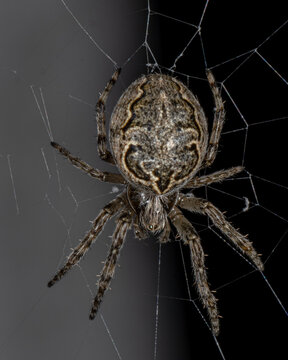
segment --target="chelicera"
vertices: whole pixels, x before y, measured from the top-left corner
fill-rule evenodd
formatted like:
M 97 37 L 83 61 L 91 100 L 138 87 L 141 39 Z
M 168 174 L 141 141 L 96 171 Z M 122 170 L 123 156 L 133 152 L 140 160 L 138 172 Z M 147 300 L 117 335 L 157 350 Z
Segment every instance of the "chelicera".
M 124 184 L 125 190 L 102 209 L 100 213 L 94 221 L 91 229 L 77 247 L 73 250 L 66 263 L 56 274 L 48 284 L 49 288 L 62 278 L 73 265 L 77 264 L 90 247 L 103 228 L 106 222 L 114 215 L 118 215 L 110 249 L 98 281 L 98 291 L 92 305 L 90 319 L 94 318 L 115 271 L 115 266 L 128 229 L 133 225 L 136 237 L 142 238 L 152 233 L 163 243 L 169 240 L 171 223 L 176 227 L 179 236 L 190 249 L 192 266 L 197 290 L 200 298 L 209 315 L 213 333 L 217 335 L 219 331 L 219 317 L 216 299 L 209 286 L 204 261 L 204 255 L 199 236 L 193 225 L 184 217 L 181 208 L 208 216 L 212 222 L 228 239 L 237 248 L 249 258 L 259 270 L 263 270 L 262 261 L 250 242 L 227 221 L 222 212 L 207 200 L 195 197 L 191 192 L 184 194 L 183 189 L 193 189 L 228 178 L 244 170 L 241 166 L 234 167 L 203 176 L 196 176 L 199 170 L 210 166 L 215 160 L 225 116 L 224 104 L 212 72 L 208 69 L 206 73 L 215 103 L 214 119 L 210 138 L 208 132 L 207 121 L 203 109 L 194 94 L 178 79 L 169 75 L 155 74 L 144 75 L 132 83 L 124 92 L 117 103 L 111 116 L 110 129 L 110 144 L 112 153 L 108 148 L 105 126 L 105 106 L 109 93 L 121 71 L 117 69 L 103 91 L 96 105 L 96 115 L 98 134 L 98 151 L 101 159 L 117 167 L 119 173 L 103 172 L 92 167 L 55 142 L 50 143 L 75 166 L 95 178 L 106 182 Z

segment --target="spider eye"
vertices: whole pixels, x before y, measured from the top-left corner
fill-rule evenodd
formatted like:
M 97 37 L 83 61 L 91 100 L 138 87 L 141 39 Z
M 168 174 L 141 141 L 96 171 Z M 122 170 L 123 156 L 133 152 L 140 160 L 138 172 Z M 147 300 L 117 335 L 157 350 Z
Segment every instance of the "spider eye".
M 151 225 L 149 225 L 149 229 L 153 229 L 153 226 Z

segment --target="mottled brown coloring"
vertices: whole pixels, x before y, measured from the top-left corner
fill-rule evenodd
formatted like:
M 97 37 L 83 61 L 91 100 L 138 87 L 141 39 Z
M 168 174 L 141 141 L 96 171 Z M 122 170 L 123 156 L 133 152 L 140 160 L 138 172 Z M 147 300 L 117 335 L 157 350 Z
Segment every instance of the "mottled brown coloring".
M 193 176 L 201 164 L 207 144 L 207 125 L 204 113 L 197 99 L 185 85 L 175 78 L 167 75 L 155 74 L 140 77 L 128 87 L 119 100 L 112 114 L 110 126 L 112 130 L 110 140 L 115 159 L 121 172 L 128 182 L 136 184 L 157 194 L 166 194 L 181 186 Z
M 203 110 L 196 97 L 183 83 L 171 76 L 159 74 L 153 74 L 142 76 L 130 85 L 121 97 L 116 105 L 111 119 L 110 134 L 111 153 L 108 147 L 105 126 L 105 105 L 109 94 L 121 71 L 117 69 L 107 84 L 96 105 L 96 117 L 98 133 L 98 152 L 101 159 L 115 165 L 121 173 L 109 173 L 96 169 L 73 155 L 59 144 L 52 142 L 52 146 L 75 166 L 98 180 L 126 185 L 123 192 L 102 209 L 84 238 L 72 252 L 63 266 L 48 283 L 49 288 L 62 278 L 73 266 L 79 262 L 99 235 L 107 222 L 113 215 L 119 213 L 111 245 L 98 282 L 98 290 L 91 308 L 90 319 L 94 318 L 113 277 L 117 261 L 129 227 L 133 225 L 135 235 L 140 239 L 152 233 L 163 243 L 169 241 L 171 227 L 170 222 L 174 225 L 183 243 L 189 246 L 196 288 L 200 299 L 208 314 L 214 336 L 219 334 L 219 317 L 216 299 L 209 285 L 205 265 L 205 257 L 197 231 L 183 214 L 180 208 L 208 216 L 212 224 L 222 232 L 238 251 L 242 252 L 256 269 L 263 270 L 263 265 L 251 242 L 230 224 L 219 209 L 205 199 L 196 198 L 191 191 L 186 195 L 182 193 L 182 189 L 192 189 L 222 181 L 242 171 L 240 166 L 218 171 L 204 176 L 196 176 L 199 169 L 210 166 L 215 160 L 225 116 L 224 104 L 212 72 L 207 69 L 207 78 L 214 98 L 215 108 L 212 130 L 209 138 L 206 118 Z

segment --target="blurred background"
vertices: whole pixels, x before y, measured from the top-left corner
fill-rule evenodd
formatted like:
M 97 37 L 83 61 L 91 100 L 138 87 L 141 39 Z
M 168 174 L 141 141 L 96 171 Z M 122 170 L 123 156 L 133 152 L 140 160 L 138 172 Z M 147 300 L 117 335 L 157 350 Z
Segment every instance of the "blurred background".
M 286 173 L 287 139 L 287 51 L 287 15 L 283 3 L 243 2 L 164 1 L 151 0 L 149 12 L 147 0 L 95 1 L 89 0 L 11 1 L 0 4 L 0 114 L 0 158 L 1 178 L 0 195 L 1 287 L 0 358 L 5 360 L 28 359 L 156 359 L 160 360 L 261 358 L 271 352 L 272 358 L 280 358 L 286 351 L 285 341 L 287 293 L 285 277 L 285 255 L 287 248 L 287 177 Z M 110 94 L 107 106 L 107 120 L 118 98 L 131 82 L 144 73 L 161 71 L 178 77 L 196 94 L 205 110 L 211 130 L 213 115 L 213 99 L 205 77 L 205 66 L 211 67 L 217 80 L 221 83 L 227 116 L 217 160 L 208 172 L 243 164 L 247 170 L 232 180 L 197 190 L 196 195 L 207 198 L 226 213 L 232 223 L 250 238 L 265 262 L 265 278 L 255 271 L 252 266 L 228 246 L 205 218 L 185 213 L 200 233 L 207 258 L 208 275 L 212 289 L 217 289 L 221 318 L 221 331 L 217 343 L 205 322 L 206 315 L 193 288 L 189 252 L 175 237 L 175 228 L 170 243 L 160 247 L 156 239 L 138 240 L 129 232 L 110 291 L 106 295 L 97 318 L 92 323 L 88 318 L 91 302 L 96 290 L 97 275 L 106 256 L 116 222 L 111 220 L 81 263 L 50 290 L 46 284 L 90 227 L 98 212 L 121 191 L 122 187 L 96 181 L 77 170 L 55 152 L 49 144 L 52 138 L 96 168 L 113 172 L 113 167 L 98 158 L 94 106 L 100 93 L 111 76 L 116 65 L 123 67 L 122 75 Z

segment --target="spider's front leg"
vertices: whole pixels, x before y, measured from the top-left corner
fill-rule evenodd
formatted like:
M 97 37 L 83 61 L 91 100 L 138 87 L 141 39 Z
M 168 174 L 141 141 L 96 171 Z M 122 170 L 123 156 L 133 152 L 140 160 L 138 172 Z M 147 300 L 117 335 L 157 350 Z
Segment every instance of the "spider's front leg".
M 248 256 L 260 271 L 264 271 L 264 266 L 259 255 L 254 248 L 251 242 L 243 235 L 236 230 L 226 219 L 222 212 L 211 203 L 209 201 L 199 198 L 190 195 L 190 196 L 181 195 L 178 204 L 181 208 L 207 215 L 212 221 L 215 226 L 239 249 Z
M 94 220 L 92 228 L 86 235 L 85 237 L 80 243 L 73 251 L 69 257 L 66 263 L 55 275 L 48 283 L 48 287 L 52 286 L 58 281 L 76 264 L 80 261 L 80 260 L 90 248 L 93 242 L 102 230 L 107 221 L 115 214 L 123 208 L 125 204 L 120 194 L 119 196 L 104 207 L 96 219 Z
M 119 256 L 120 251 L 124 243 L 127 231 L 129 229 L 132 219 L 130 212 L 124 210 L 120 216 L 117 220 L 117 225 L 113 237 L 112 243 L 107 257 L 104 266 L 102 270 L 98 284 L 98 290 L 95 298 L 93 303 L 89 318 L 94 319 L 101 303 L 103 297 L 112 279 L 115 269 L 116 264 Z
M 191 223 L 186 219 L 182 213 L 177 207 L 173 207 L 172 211 L 170 212 L 169 216 L 172 222 L 175 226 L 180 236 L 184 243 L 189 245 L 191 254 L 191 259 L 194 275 L 195 281 L 200 298 L 205 308 L 207 309 L 212 327 L 213 333 L 217 336 L 219 333 L 219 316 L 217 306 L 217 301 L 215 297 L 209 287 L 208 282 L 206 270 L 204 261 L 205 257 L 200 241 L 200 238 Z

